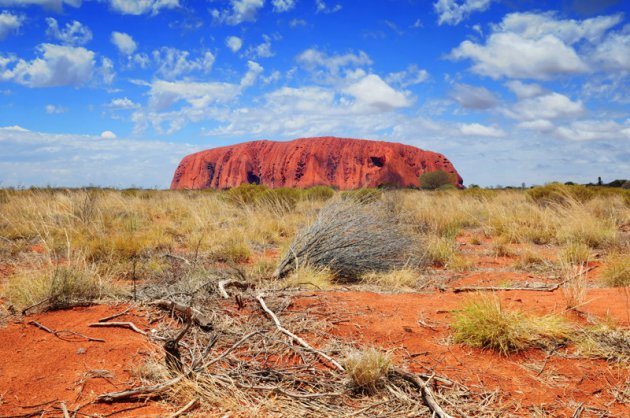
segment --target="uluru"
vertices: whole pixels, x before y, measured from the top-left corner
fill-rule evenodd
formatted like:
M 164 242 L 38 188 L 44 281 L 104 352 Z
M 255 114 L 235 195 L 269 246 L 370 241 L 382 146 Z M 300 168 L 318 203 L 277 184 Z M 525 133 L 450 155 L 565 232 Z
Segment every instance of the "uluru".
M 271 188 L 286 187 L 306 188 L 321 185 L 327 185 L 343 190 L 365 187 L 418 187 L 420 175 L 426 172 L 441 170 L 451 174 L 454 186 L 461 187 L 463 180 L 449 160 L 442 154 L 399 143 L 334 137 L 318 137 L 314 138 L 301 138 L 289 141 L 278 141 L 260 140 L 206 150 L 189 155 L 183 158 L 176 170 L 171 185 L 171 189 L 202 189 L 209 188 L 222 189 L 236 187 L 242 184 L 261 184 Z

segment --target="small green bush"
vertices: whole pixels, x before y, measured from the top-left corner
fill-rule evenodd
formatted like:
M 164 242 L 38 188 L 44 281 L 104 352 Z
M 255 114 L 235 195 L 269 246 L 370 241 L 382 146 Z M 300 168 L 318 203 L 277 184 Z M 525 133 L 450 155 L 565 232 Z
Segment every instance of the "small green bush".
M 430 190 L 441 189 L 441 188 L 449 185 L 453 185 L 454 181 L 454 175 L 446 172 L 442 170 L 432 171 L 423 173 L 419 178 L 420 188 Z
M 504 355 L 509 353 L 523 350 L 536 345 L 542 345 L 549 340 L 559 340 L 569 337 L 569 328 L 561 317 L 550 315 L 539 317 L 532 317 L 516 310 L 505 310 L 497 296 L 483 296 L 469 301 L 456 316 L 452 325 L 455 341 L 475 347 L 493 349 Z

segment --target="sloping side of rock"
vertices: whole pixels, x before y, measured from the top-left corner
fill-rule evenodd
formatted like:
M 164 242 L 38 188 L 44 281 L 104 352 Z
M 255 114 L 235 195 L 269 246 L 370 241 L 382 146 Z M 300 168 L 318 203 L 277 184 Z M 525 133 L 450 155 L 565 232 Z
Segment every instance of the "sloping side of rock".
M 388 185 L 400 187 L 418 186 L 420 174 L 431 171 L 441 170 L 454 174 L 454 186 L 462 186 L 462 179 L 448 159 L 441 154 L 398 143 L 331 137 L 303 138 L 285 142 L 261 140 L 207 150 L 186 156 L 176 169 L 171 185 L 171 189 L 231 188 L 246 183 L 262 184 L 271 188 L 282 187 L 306 188 L 318 185 L 329 185 L 343 190 Z

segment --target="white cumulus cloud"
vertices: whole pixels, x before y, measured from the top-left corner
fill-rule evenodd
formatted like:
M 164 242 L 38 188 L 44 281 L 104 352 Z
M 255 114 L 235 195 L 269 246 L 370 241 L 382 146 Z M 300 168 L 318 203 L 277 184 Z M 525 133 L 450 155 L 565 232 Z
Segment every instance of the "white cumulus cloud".
M 241 38 L 234 36 L 229 36 L 226 40 L 226 44 L 231 51 L 235 53 L 240 50 L 243 44 L 243 42 Z
M 594 45 L 600 43 L 606 36 L 606 32 L 621 21 L 621 15 L 603 16 L 583 20 L 561 19 L 552 13 L 512 13 L 505 16 L 500 24 L 493 26 L 491 34 L 486 38 L 485 43 L 478 43 L 468 40 L 464 41 L 449 54 L 451 58 L 457 60 L 468 59 L 473 62 L 472 69 L 476 73 L 494 78 L 508 77 L 513 78 L 527 78 L 543 80 L 550 79 L 558 76 L 585 73 L 593 70 L 588 53 L 594 47 L 586 48 L 581 56 L 577 48 L 585 44 Z M 610 40 L 612 47 L 603 47 L 606 52 L 623 52 L 623 44 L 608 36 L 603 44 Z
M 487 9 L 493 1 L 491 0 L 465 0 L 461 1 L 453 0 L 438 0 L 434 5 L 434 9 L 438 16 L 438 23 L 440 24 L 457 25 L 458 24 L 470 16 L 473 12 L 481 12 Z
M 48 26 L 46 33 L 49 36 L 60 41 L 61 43 L 69 45 L 83 45 L 91 41 L 93 35 L 89 28 L 78 21 L 74 20 L 70 23 L 67 23 L 64 28 L 60 29 L 57 20 L 49 17 L 45 19 Z
M 106 106 L 110 108 L 117 109 L 135 109 L 139 107 L 139 105 L 135 103 L 127 97 L 122 97 L 124 98 L 120 98 L 112 99 Z
M 273 7 L 274 11 L 279 12 L 286 12 L 294 8 L 297 0 L 272 0 Z
M 20 59 L 10 58 L 2 65 L 3 58 L 0 56 L 0 67 L 7 67 L 10 62 L 14 64 L 12 68 L 6 68 L 0 75 L 0 81 L 10 81 L 30 87 L 76 86 L 85 84 L 91 80 L 96 66 L 94 52 L 81 47 L 74 47 L 44 43 L 36 47 L 40 57 L 30 61 Z
M 159 13 L 161 9 L 171 9 L 179 7 L 179 0 L 109 0 L 110 7 L 114 10 L 122 14 L 137 15 L 150 14 L 155 15 Z
M 490 91 L 484 87 L 481 87 L 458 83 L 453 88 L 449 93 L 450 97 L 456 101 L 465 108 L 472 109 L 488 109 L 496 106 L 499 102 L 498 98 Z
M 372 64 L 372 60 L 365 52 L 361 51 L 355 54 L 350 52 L 345 54 L 328 54 L 317 49 L 313 48 L 309 48 L 297 56 L 296 61 L 302 66 L 311 71 L 325 69 L 330 75 L 337 76 L 342 68 L 349 67 L 355 67 L 368 66 Z
M 405 70 L 398 72 L 391 73 L 387 75 L 386 80 L 389 83 L 395 84 L 399 85 L 404 88 L 410 86 L 419 84 L 424 82 L 429 79 L 429 73 L 424 69 L 419 68 L 417 65 L 413 64 L 408 66 Z
M 15 32 L 21 27 L 25 19 L 24 15 L 14 14 L 7 11 L 3 11 L 0 15 L 0 40 L 5 39 L 11 32 Z
M 264 0 L 230 0 L 230 7 L 222 10 L 214 9 L 211 13 L 214 19 L 219 22 L 231 25 L 237 25 L 244 22 L 255 22 L 257 17 L 257 13 L 264 5 Z
M 128 56 L 132 54 L 136 51 L 138 45 L 135 41 L 129 34 L 121 32 L 114 31 L 111 35 L 111 41 L 118 49 L 121 53 Z
M 46 105 L 45 108 L 46 113 L 51 114 L 59 114 L 67 112 L 67 108 L 50 104 L 48 105 Z
M 464 124 L 460 125 L 460 130 L 463 135 L 470 136 L 493 137 L 497 138 L 500 137 L 505 137 L 506 133 L 501 128 L 494 126 L 488 126 L 477 123 L 472 123 L 470 124 Z
M 202 56 L 195 58 L 189 58 L 190 52 L 171 47 L 163 47 L 158 50 L 153 51 L 153 58 L 158 67 L 157 73 L 167 78 L 172 79 L 184 74 L 196 71 L 200 71 L 205 73 L 210 72 L 215 61 L 214 55 L 209 51 L 204 52 Z
M 390 86 L 377 75 L 373 74 L 369 74 L 358 81 L 345 88 L 344 92 L 349 94 L 356 98 L 359 104 L 379 109 L 384 111 L 399 108 L 408 107 L 412 103 L 407 94 L 397 91 Z
M 23 7 L 35 5 L 40 6 L 48 10 L 52 10 L 56 12 L 63 12 L 63 6 L 66 5 L 76 8 L 80 7 L 82 3 L 82 0 L 0 0 L 0 6 L 17 7 Z
M 556 92 L 552 92 L 546 94 L 522 100 L 516 103 L 511 110 L 507 110 L 506 114 L 514 119 L 534 121 L 573 117 L 581 115 L 585 110 L 582 101 L 573 101 L 566 96 Z

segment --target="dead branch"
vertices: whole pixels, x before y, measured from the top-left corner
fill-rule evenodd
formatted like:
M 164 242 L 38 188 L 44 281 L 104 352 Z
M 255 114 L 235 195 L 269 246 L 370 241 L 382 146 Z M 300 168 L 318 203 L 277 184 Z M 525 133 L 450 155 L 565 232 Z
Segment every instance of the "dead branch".
M 193 409 L 198 406 L 199 402 L 199 398 L 195 398 L 192 400 L 177 411 L 168 417 L 171 418 L 175 418 L 180 416 L 184 414 L 190 410 Z
M 242 338 L 234 344 L 227 350 L 217 357 L 204 364 L 199 368 L 194 370 L 204 369 L 226 357 L 232 351 L 250 338 L 257 334 L 262 334 L 263 332 L 258 330 L 248 334 Z
M 110 403 L 127 399 L 142 395 L 152 396 L 162 392 L 182 380 L 187 375 L 181 374 L 174 378 L 159 384 L 147 386 L 142 386 L 127 390 L 102 394 L 98 396 L 95 401 L 100 402 Z
M 70 418 L 69 412 L 65 403 L 66 402 L 62 402 L 64 401 L 60 402 L 60 403 L 64 418 Z
M 66 330 L 53 330 L 36 321 L 32 320 L 27 323 L 37 327 L 51 334 L 64 341 L 72 342 L 79 341 L 71 337 L 78 337 L 85 340 L 93 342 L 106 342 L 103 339 L 90 337 L 77 332 Z
M 253 284 L 235 280 L 220 280 L 218 286 L 219 292 L 224 299 L 229 299 L 230 297 L 226 290 L 227 287 L 235 287 L 241 290 L 245 290 L 249 288 L 254 288 Z
M 132 330 L 143 335 L 149 334 L 145 331 L 144 331 L 137 327 L 134 323 L 130 322 L 99 322 L 95 323 L 92 323 L 87 326 L 92 327 L 118 327 L 127 328 Z
M 297 341 L 301 346 L 325 359 L 339 370 L 342 372 L 345 372 L 345 368 L 331 357 L 321 351 L 314 348 L 310 345 L 304 340 L 295 334 L 283 327 L 280 322 L 276 315 L 268 308 L 263 298 L 264 294 L 260 293 L 256 298 L 260 304 L 262 308 L 271 318 L 276 326 L 277 329 L 288 336 L 293 340 Z
M 102 318 L 98 320 L 99 323 L 106 322 L 110 320 L 124 315 L 131 310 L 132 306 L 130 306 L 121 312 L 111 315 L 107 317 Z
M 399 369 L 395 369 L 391 371 L 420 390 L 423 402 L 431 411 L 436 416 L 440 418 L 454 418 L 444 411 L 436 401 L 432 391 L 428 385 L 431 379 L 429 379 L 424 382 L 415 375 L 411 373 Z
M 172 310 L 177 311 L 180 315 L 185 315 L 189 307 L 183 304 L 172 301 L 164 300 L 157 300 L 149 303 L 150 305 L 159 307 L 166 310 Z M 198 310 L 194 308 L 190 308 L 191 310 L 192 320 L 200 327 L 205 330 L 212 330 L 213 326 L 211 320 Z
M 531 291 L 552 292 L 558 289 L 568 281 L 567 279 L 552 286 L 523 287 L 494 287 L 496 286 L 482 287 L 473 286 L 467 287 L 459 287 L 451 289 L 454 293 L 474 292 L 483 291 Z

